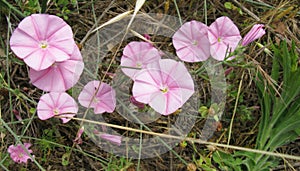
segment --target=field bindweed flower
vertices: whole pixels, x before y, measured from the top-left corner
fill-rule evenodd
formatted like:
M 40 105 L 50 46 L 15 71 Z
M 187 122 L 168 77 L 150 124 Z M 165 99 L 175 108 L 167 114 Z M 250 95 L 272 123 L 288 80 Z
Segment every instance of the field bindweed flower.
M 209 27 L 208 32 L 208 37 L 211 44 L 210 51 L 212 57 L 217 60 L 221 61 L 225 59 L 227 57 L 229 53 L 234 51 L 242 38 L 240 34 L 239 30 L 236 25 L 232 22 L 232 20 L 227 17 L 222 17 L 216 18 L 216 21 L 212 23 Z
M 60 62 L 69 59 L 73 51 L 75 42 L 73 38 L 73 33 L 71 27 L 65 22 L 60 18 L 54 15 L 42 14 L 32 14 L 21 21 L 18 26 L 13 33 L 10 40 L 10 44 L 12 51 L 30 67 L 38 71 L 45 69 L 52 65 L 55 62 Z
M 243 39 L 242 42 L 242 46 L 246 46 L 250 43 L 257 39 L 258 39 L 264 35 L 265 34 L 265 30 L 263 29 L 264 25 L 262 24 L 255 24 L 251 29 L 246 35 Z
M 178 108 L 182 107 L 185 102 L 191 97 L 194 92 L 194 83 L 192 78 L 187 69 L 182 62 L 178 62 L 174 60 L 170 59 L 162 59 L 157 62 L 152 63 L 148 64 L 146 68 L 141 70 L 136 76 L 133 86 L 132 91 L 134 98 L 138 101 L 142 103 L 148 104 L 156 111 L 163 115 L 167 115 L 175 112 Z
M 40 89 L 44 91 L 58 92 L 62 92 L 67 90 L 74 86 L 77 83 L 84 68 L 84 63 L 83 63 L 81 54 L 77 46 L 76 45 L 70 59 L 67 60 L 62 62 L 56 62 L 53 64 L 48 68 L 43 70 L 37 71 L 31 68 L 29 72 L 30 82 L 34 85 Z
M 159 51 L 151 44 L 147 42 L 141 42 L 133 41 L 126 45 L 123 51 L 123 55 L 121 58 L 121 66 L 122 66 L 121 70 L 128 76 L 132 79 L 134 79 L 135 74 L 137 73 L 148 64 L 158 60 L 162 57 Z
M 116 106 L 116 94 L 114 89 L 109 85 L 105 83 L 98 81 L 94 80 L 89 82 L 85 85 L 83 89 L 80 93 L 78 97 L 78 100 L 81 105 L 85 107 L 89 107 L 94 108 L 94 113 L 96 114 L 100 114 L 105 112 L 109 112 L 109 113 L 113 112 Z M 97 94 L 96 95 L 97 88 L 98 90 Z
M 131 95 L 129 99 L 131 103 L 140 109 L 144 109 L 145 108 L 145 104 L 137 101 L 133 96 L 132 97 Z
M 122 137 L 121 136 L 113 135 L 105 133 L 104 133 L 100 135 L 100 138 L 104 139 L 113 143 L 114 144 L 118 145 L 119 147 L 121 145 Z
M 21 144 L 17 144 L 19 145 L 14 146 L 16 145 L 10 145 L 8 148 L 8 153 L 10 153 L 10 156 L 13 161 L 19 163 L 27 163 L 27 161 L 29 158 L 32 162 L 32 159 L 25 151 L 22 147 Z M 32 153 L 32 150 L 28 149 L 33 145 L 30 143 L 24 143 L 24 147 L 27 149 L 28 153 Z
M 81 137 L 84 131 L 84 126 L 82 126 L 77 133 L 77 134 L 74 140 L 72 141 L 75 142 L 77 144 L 82 144 L 82 138 Z
M 64 92 L 50 92 L 41 96 L 37 106 L 37 113 L 38 117 L 42 120 L 45 120 L 54 117 L 59 117 L 62 121 L 64 123 L 70 121 L 72 117 L 73 117 L 77 114 L 78 110 L 78 106 L 75 100 L 68 94 Z
M 208 27 L 204 24 L 200 22 L 196 21 L 191 21 L 182 25 L 178 31 L 176 31 L 172 38 L 173 44 L 176 50 L 176 53 L 179 58 L 184 61 L 189 62 L 195 62 L 204 61 L 208 59 L 210 55 L 210 43 L 208 39 Z

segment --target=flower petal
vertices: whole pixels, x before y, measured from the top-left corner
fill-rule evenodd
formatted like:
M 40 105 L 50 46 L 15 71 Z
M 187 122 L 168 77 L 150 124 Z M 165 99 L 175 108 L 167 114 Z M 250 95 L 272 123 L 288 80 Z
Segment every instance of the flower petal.
M 85 85 L 83 89 L 80 93 L 78 97 L 78 100 L 81 105 L 85 107 L 89 107 L 94 108 L 94 113 L 96 114 L 100 114 L 106 112 L 113 112 L 116 106 L 116 97 L 115 90 L 109 85 L 105 83 L 98 81 L 94 80 L 89 82 Z M 98 90 L 97 94 L 95 95 L 97 88 Z M 100 85 L 99 89 L 98 89 L 99 83 Z
M 159 51 L 151 44 L 147 42 L 139 42 L 133 41 L 135 42 L 131 42 L 124 48 L 123 52 L 123 56 L 121 58 L 121 66 L 123 66 L 122 71 L 128 76 L 134 80 L 134 76 L 141 70 L 138 68 L 145 68 L 147 64 L 151 63 L 160 59 L 161 55 Z M 124 68 L 126 67 L 133 67 L 131 68 Z
M 101 138 L 109 141 L 119 146 L 121 145 L 122 137 L 120 136 L 113 135 L 104 133 L 100 135 Z
M 265 30 L 263 29 L 264 25 L 262 24 L 255 24 L 251 29 L 246 35 L 243 39 L 242 44 L 242 46 L 247 46 L 248 44 L 261 37 L 265 34 Z
M 29 75 L 31 83 L 40 89 L 45 90 L 43 91 L 61 92 L 65 91 L 69 89 L 75 85 L 78 81 L 82 72 L 83 72 L 84 64 L 82 60 L 82 58 L 78 48 L 76 47 L 74 50 L 73 54 L 72 54 L 70 59 L 63 62 L 57 62 L 48 68 L 44 70 L 37 71 L 31 68 L 29 72 Z
M 231 18 L 225 17 L 224 16 L 216 19 L 216 21 L 212 23 L 209 27 L 208 32 L 208 37 L 210 44 L 211 42 L 211 46 L 210 50 L 211 56 L 217 60 L 224 60 L 226 56 L 227 57 L 230 52 L 233 52 L 236 48 L 238 44 L 241 39 L 240 33 L 237 26 L 229 19 Z
M 71 27 L 65 22 L 60 18 L 54 15 L 42 14 L 33 14 L 25 18 L 20 22 L 18 26 L 13 33 L 10 40 L 10 45 L 12 50 L 19 58 L 24 59 L 24 62 L 30 67 L 37 71 L 46 69 L 50 66 L 55 62 L 60 62 L 69 59 L 74 49 L 75 42 L 73 38 L 73 33 Z
M 184 61 L 189 62 L 195 62 L 204 61 L 208 59 L 210 55 L 210 42 L 209 44 L 207 33 L 208 27 L 204 24 L 200 22 L 195 21 L 191 21 L 182 25 L 180 29 L 174 34 L 172 38 L 173 40 L 173 44 L 176 50 L 176 52 L 179 58 Z
M 164 115 L 170 114 L 174 112 L 179 108 L 191 97 L 194 92 L 194 83 L 188 71 L 185 67 L 183 63 L 179 62 L 169 59 L 163 59 L 154 63 L 148 64 L 146 69 L 144 69 L 136 75 L 132 90 L 133 95 L 136 100 L 140 102 L 148 104 L 156 111 Z
M 37 106 L 37 112 L 38 116 L 41 120 L 45 120 L 50 118 L 53 117 L 60 117 L 64 124 L 70 120 L 69 116 L 70 117 L 74 117 L 78 111 L 78 107 L 77 104 L 73 98 L 68 94 L 64 92 L 50 92 L 41 96 Z

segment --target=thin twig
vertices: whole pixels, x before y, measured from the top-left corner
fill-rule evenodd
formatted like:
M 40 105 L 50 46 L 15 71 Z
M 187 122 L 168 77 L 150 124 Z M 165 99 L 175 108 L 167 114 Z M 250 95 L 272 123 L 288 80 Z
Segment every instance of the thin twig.
M 260 21 L 260 18 L 256 15 L 246 8 L 236 0 L 233 0 L 234 4 L 235 3 L 242 9 L 257 21 Z
M 234 120 L 237 109 L 239 99 L 242 87 L 243 77 L 244 77 L 244 73 L 243 71 L 239 85 L 236 99 L 234 108 L 230 124 L 229 128 L 229 132 L 227 144 L 228 146 L 230 143 L 231 135 L 233 124 L 233 120 Z
M 273 156 L 278 157 L 295 160 L 300 160 L 300 156 L 296 156 L 285 154 L 259 150 L 236 146 L 224 144 L 215 143 L 206 141 L 199 139 L 192 138 L 188 137 L 171 135 L 167 134 L 160 133 L 149 131 L 142 130 L 128 127 L 124 127 L 119 125 L 112 124 L 104 122 L 101 122 L 90 120 L 79 118 L 69 118 L 71 119 L 94 124 L 101 125 L 118 129 L 122 129 L 123 130 L 136 132 L 150 135 L 157 136 L 165 138 L 175 139 L 183 141 L 187 141 L 200 144 L 209 145 L 226 148 L 231 148 L 231 149 L 244 151 L 256 153 L 260 154 Z
M 89 37 L 93 31 L 98 25 L 98 24 L 102 19 L 106 13 L 107 13 L 110 8 L 112 8 L 115 2 L 115 0 L 112 0 L 108 7 L 106 8 L 105 9 L 101 15 L 94 24 L 90 30 L 86 33 L 85 37 L 81 40 L 80 44 L 84 44 L 85 42 Z

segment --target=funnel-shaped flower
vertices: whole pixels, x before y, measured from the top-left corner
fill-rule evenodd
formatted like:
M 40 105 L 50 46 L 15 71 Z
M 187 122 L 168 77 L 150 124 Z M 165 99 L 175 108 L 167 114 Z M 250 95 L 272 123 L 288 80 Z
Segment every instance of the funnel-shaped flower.
M 62 122 L 65 123 L 72 119 L 69 119 L 73 117 L 74 117 L 78 111 L 78 107 L 77 104 L 73 98 L 68 94 L 64 92 L 51 92 L 42 96 L 41 96 L 37 106 L 37 113 L 38 117 L 42 120 L 45 120 L 53 117 L 57 117 L 61 118 Z
M 72 141 L 75 142 L 77 144 L 82 144 L 82 138 L 81 137 L 84 131 L 84 126 L 82 126 L 77 133 L 77 134 L 74 140 Z
M 264 35 L 265 34 L 265 30 L 263 29 L 264 25 L 262 24 L 255 24 L 251 29 L 246 35 L 243 39 L 242 42 L 242 46 L 246 46 L 250 43 L 257 39 L 258 39 Z
M 121 57 L 121 61 L 122 71 L 128 76 L 133 79 L 134 79 L 135 74 L 139 72 L 141 68 L 143 68 L 148 64 L 158 60 L 161 58 L 161 55 L 157 49 L 151 44 L 147 42 L 139 42 L 133 41 L 135 42 L 131 42 L 127 45 L 126 46 L 123 51 L 123 56 Z
M 100 135 L 100 138 L 104 139 L 113 143 L 114 144 L 118 145 L 119 147 L 121 145 L 122 137 L 121 136 L 113 135 L 105 133 L 104 133 Z
M 183 63 L 174 60 L 168 59 L 163 59 L 153 63 L 147 65 L 147 68 L 142 70 L 136 75 L 132 91 L 134 97 L 137 101 L 148 104 L 156 111 L 164 115 L 170 114 L 174 112 L 179 108 L 191 97 L 194 92 L 194 83 L 191 76 L 186 68 Z
M 81 105 L 85 107 L 89 107 L 94 108 L 94 113 L 96 114 L 100 114 L 106 112 L 113 112 L 116 106 L 116 97 L 115 90 L 109 85 L 105 83 L 98 81 L 91 81 L 86 84 L 81 92 L 78 97 L 78 100 Z M 98 88 L 98 92 L 96 94 L 96 92 Z
M 196 21 L 191 21 L 182 25 L 178 31 L 173 35 L 173 44 L 176 50 L 177 56 L 182 60 L 188 62 L 195 62 L 204 61 L 208 59 L 210 55 L 210 45 L 207 34 L 208 28 L 206 25 L 200 22 Z
M 82 72 L 83 72 L 84 65 L 81 54 L 77 46 L 76 46 L 72 55 L 71 54 L 71 58 L 65 61 L 61 62 L 56 62 L 51 66 L 48 68 L 43 70 L 37 71 L 31 68 L 29 74 L 30 79 L 31 83 L 40 89 L 44 91 L 58 92 L 62 92 L 67 90 L 75 85 L 78 81 Z
M 44 14 L 34 14 L 23 19 L 13 33 L 10 40 L 10 45 L 12 50 L 19 58 L 23 59 L 26 64 L 30 67 L 36 70 L 42 70 L 47 68 L 57 61 L 60 62 L 69 59 L 73 51 L 75 43 L 73 37 L 73 33 L 70 26 L 60 18 L 56 16 L 52 15 Z
M 215 22 L 214 22 L 209 26 L 208 37 L 211 44 L 210 50 L 211 56 L 215 59 L 220 61 L 225 59 L 225 57 L 227 57 L 229 53 L 234 51 L 239 43 L 241 39 L 240 33 L 236 25 L 227 17 L 222 16 L 224 17 L 217 18 Z
M 27 163 L 28 158 L 29 159 L 32 160 L 32 159 L 25 151 L 22 147 L 21 144 L 19 144 L 15 146 L 14 145 L 10 145 L 8 149 L 8 153 L 10 153 L 10 156 L 13 161 L 19 163 L 23 163 L 21 162 Z M 30 143 L 24 143 L 24 146 L 30 154 L 33 151 L 28 149 L 33 145 Z

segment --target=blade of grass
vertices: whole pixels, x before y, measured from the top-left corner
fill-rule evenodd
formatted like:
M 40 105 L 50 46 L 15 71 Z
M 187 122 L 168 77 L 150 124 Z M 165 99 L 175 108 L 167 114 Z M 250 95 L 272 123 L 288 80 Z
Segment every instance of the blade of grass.
M 15 7 L 5 0 L 1 0 L 2 3 L 3 1 L 4 5 L 5 5 L 11 10 L 13 11 L 18 15 L 23 18 L 24 18 L 27 16 L 24 14 Z
M 33 161 L 38 167 L 40 169 L 44 171 L 46 170 L 35 160 L 35 158 L 28 152 L 27 148 L 25 148 L 21 140 L 20 141 L 21 137 L 17 135 L 16 135 L 12 129 L 8 126 L 4 120 L 3 121 L 1 117 L 0 120 L 0 121 L 3 125 L 10 133 L 15 139 L 17 144 L 21 144 L 21 146 L 26 153 Z
M 113 128 L 129 131 L 135 132 L 152 135 L 161 137 L 166 138 L 182 140 L 200 144 L 209 145 L 237 150 L 250 152 L 259 154 L 268 155 L 276 157 L 282 157 L 288 159 L 296 160 L 300 160 L 300 156 L 297 156 L 280 153 L 277 153 L 266 151 L 261 150 L 253 149 L 242 147 L 231 145 L 216 143 L 205 141 L 198 139 L 187 137 L 177 136 L 160 133 L 149 131 L 142 130 L 128 127 L 120 126 L 121 125 L 110 124 L 105 122 L 101 122 L 79 118 L 69 118 L 71 119 L 94 124 L 101 125 Z
M 173 0 L 176 10 L 179 20 L 181 26 L 183 24 L 180 12 L 177 4 L 176 0 Z
M 58 147 L 69 148 L 71 147 L 65 145 L 50 141 L 46 139 L 35 138 L 35 137 L 22 136 L 21 138 L 24 139 L 28 139 L 36 141 L 43 141 L 56 146 Z M 104 164 L 107 164 L 107 160 L 105 158 L 101 158 L 95 157 L 95 155 L 90 154 L 87 152 L 78 149 L 74 149 L 74 151 L 81 153 L 86 156 L 91 157 L 91 158 L 101 162 Z
M 41 5 L 41 13 L 46 13 L 47 5 L 47 0 L 42 0 Z
M 137 0 L 135 6 L 134 12 L 132 17 L 127 26 L 126 30 L 128 31 L 130 26 L 131 26 L 132 23 L 137 13 L 141 8 L 145 2 L 145 0 Z
M 140 169 L 141 154 L 142 150 L 142 142 L 143 138 L 142 135 L 144 134 L 140 133 L 139 148 L 139 154 L 137 166 L 137 171 L 141 170 Z M 141 131 L 143 129 L 143 125 L 141 123 L 140 128 Z
M 168 148 L 172 153 L 186 165 L 189 164 L 178 154 L 163 140 L 159 138 L 158 139 L 159 141 L 163 143 L 162 144 Z M 148 127 L 134 115 L 130 109 L 126 108 L 131 115 L 135 120 L 136 121 L 141 125 L 147 130 L 149 131 L 147 132 L 154 132 Z M 124 106 L 122 107 L 126 107 L 124 103 L 121 101 L 117 99 L 119 102 L 120 103 Z M 143 133 L 143 130 L 141 130 L 140 133 Z
M 7 81 L 7 85 L 9 89 L 10 87 L 10 69 L 9 65 L 10 67 L 9 52 L 9 46 L 7 43 L 6 48 L 6 53 L 5 51 L 6 57 L 6 67 Z M 8 24 L 7 29 L 7 40 L 5 41 L 9 42 L 10 38 L 11 23 L 10 22 L 10 11 L 8 15 L 6 18 Z M 11 118 L 11 121 L 13 121 L 12 104 L 12 96 L 10 91 L 9 93 L 9 106 Z
M 205 23 L 207 26 L 207 0 L 204 0 L 204 11 Z
M 96 27 L 97 29 L 98 24 L 108 11 L 110 9 L 112 9 L 110 8 L 114 6 L 113 5 L 115 2 L 115 0 L 112 0 L 107 8 L 105 8 L 105 9 L 101 15 L 99 18 L 98 16 L 98 18 L 92 27 L 86 34 L 82 40 L 81 39 L 80 44 L 84 44 L 87 39 L 93 32 Z M 96 16 L 95 13 L 95 11 L 93 11 L 93 15 Z M 79 11 L 78 9 L 77 11 Z
M 131 11 L 127 11 L 114 17 L 108 21 L 98 27 L 91 32 L 92 33 L 93 33 L 102 28 L 106 26 L 121 20 L 126 17 L 132 13 L 132 9 Z
M 237 109 L 239 99 L 242 87 L 242 84 L 244 75 L 244 71 L 243 71 L 239 85 L 236 99 L 234 108 L 232 116 L 230 123 L 228 137 L 227 145 L 229 145 L 230 144 L 231 136 L 232 129 L 233 125 L 233 123 Z

